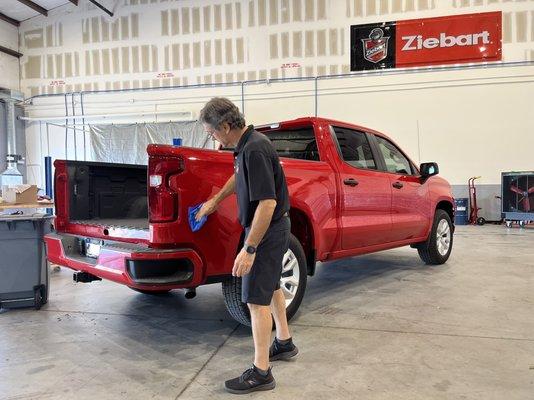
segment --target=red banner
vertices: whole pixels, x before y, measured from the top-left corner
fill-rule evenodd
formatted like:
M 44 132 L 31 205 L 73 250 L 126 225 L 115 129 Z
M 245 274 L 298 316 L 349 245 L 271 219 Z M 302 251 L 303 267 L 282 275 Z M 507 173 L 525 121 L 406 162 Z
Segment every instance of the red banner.
M 396 21 L 396 67 L 404 67 L 443 64 L 494 61 L 502 60 L 502 12 L 493 12 L 401 21 Z

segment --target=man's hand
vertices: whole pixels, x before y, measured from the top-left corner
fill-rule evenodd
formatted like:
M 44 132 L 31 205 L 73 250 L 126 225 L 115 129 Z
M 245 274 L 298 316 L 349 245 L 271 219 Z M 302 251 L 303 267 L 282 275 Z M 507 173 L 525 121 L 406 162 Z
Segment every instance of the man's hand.
M 232 275 L 237 277 L 241 277 L 249 273 L 255 260 L 256 254 L 251 254 L 247 253 L 245 249 L 242 249 L 237 256 L 234 263 L 234 266 L 232 270 Z
M 203 216 L 207 216 L 211 214 L 217 210 L 218 204 L 214 198 L 212 198 L 204 203 L 199 211 L 196 213 L 195 218 L 196 221 L 200 221 L 200 220 Z

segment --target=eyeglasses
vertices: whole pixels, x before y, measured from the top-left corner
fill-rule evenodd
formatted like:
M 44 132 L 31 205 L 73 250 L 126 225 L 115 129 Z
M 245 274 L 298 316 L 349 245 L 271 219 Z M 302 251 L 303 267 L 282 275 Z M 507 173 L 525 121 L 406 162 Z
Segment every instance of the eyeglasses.
M 207 130 L 205 131 L 207 135 L 208 135 L 210 139 L 215 140 L 215 133 L 216 132 Z

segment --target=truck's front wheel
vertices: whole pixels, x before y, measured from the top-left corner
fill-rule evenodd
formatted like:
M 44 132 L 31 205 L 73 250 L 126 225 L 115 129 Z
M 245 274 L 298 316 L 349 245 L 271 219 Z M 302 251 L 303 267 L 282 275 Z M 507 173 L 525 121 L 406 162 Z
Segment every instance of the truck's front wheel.
M 284 256 L 282 264 L 282 276 L 280 282 L 280 286 L 285 297 L 286 301 L 286 309 L 287 319 L 290 320 L 295 314 L 299 307 L 305 292 L 307 280 L 307 271 L 305 254 L 301 245 L 295 236 L 290 235 L 289 249 Z M 249 310 L 246 303 L 241 302 L 241 278 L 231 277 L 222 283 L 222 289 L 227 309 L 233 318 L 242 324 L 247 326 L 251 325 Z
M 447 212 L 438 208 L 436 211 L 432 228 L 430 235 L 426 242 L 421 243 L 417 247 L 420 258 L 428 265 L 440 265 L 445 263 L 448 259 L 451 253 L 453 244 L 453 224 Z

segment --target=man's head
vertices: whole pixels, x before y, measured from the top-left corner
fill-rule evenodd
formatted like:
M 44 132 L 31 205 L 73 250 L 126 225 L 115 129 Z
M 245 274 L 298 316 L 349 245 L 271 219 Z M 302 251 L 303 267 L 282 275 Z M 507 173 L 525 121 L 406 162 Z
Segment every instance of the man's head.
M 219 97 L 215 97 L 208 102 L 200 112 L 200 122 L 202 122 L 207 133 L 219 142 L 226 147 L 231 146 L 236 144 L 246 125 L 244 117 L 239 111 L 238 107 L 228 99 Z

